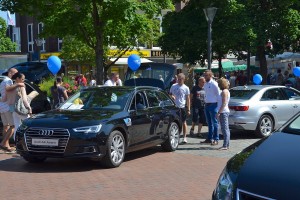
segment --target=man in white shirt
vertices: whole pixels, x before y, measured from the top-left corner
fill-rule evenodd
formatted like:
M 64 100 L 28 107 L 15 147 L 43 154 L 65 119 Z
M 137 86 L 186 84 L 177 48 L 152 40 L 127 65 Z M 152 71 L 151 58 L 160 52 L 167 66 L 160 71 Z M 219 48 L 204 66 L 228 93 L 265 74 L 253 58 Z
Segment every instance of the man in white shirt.
M 12 69 L 9 69 L 7 77 L 2 81 L 0 85 L 0 89 L 2 100 L 2 102 L 7 104 L 9 106 L 9 110 L 5 112 L 1 113 L 1 118 L 3 125 L 3 137 L 0 146 L 1 149 L 7 152 L 13 152 L 14 150 L 10 147 L 9 140 L 12 136 L 14 132 L 14 123 L 12 114 L 14 111 L 14 107 L 16 95 L 17 94 L 13 91 L 18 87 L 25 87 L 24 83 L 17 83 L 13 84 L 13 82 L 11 78 L 14 74 L 18 72 L 18 70 L 14 68 L 10 68 Z
M 116 86 L 117 81 L 118 83 L 119 78 L 119 74 L 115 73 L 112 73 L 109 80 L 106 81 L 104 85 L 107 86 Z
M 206 70 L 204 73 L 204 77 L 206 81 L 204 88 L 206 96 L 205 97 L 205 111 L 206 119 L 208 126 L 208 138 L 200 143 L 209 143 L 212 145 L 217 145 L 219 140 L 218 129 L 218 121 L 216 117 L 218 111 L 217 109 L 217 105 L 218 97 L 221 91 L 220 90 L 218 86 L 218 84 L 213 78 L 213 74 L 211 70 Z
M 183 123 L 183 139 L 182 143 L 184 144 L 187 143 L 187 137 L 186 139 L 187 131 L 187 126 L 186 119 L 189 114 L 190 116 L 190 91 L 188 87 L 184 84 L 185 76 L 183 73 L 179 73 L 181 74 L 178 74 L 178 83 L 176 83 L 171 86 L 170 93 L 172 97 L 175 101 L 177 107 L 179 107 L 181 111 L 181 119 Z

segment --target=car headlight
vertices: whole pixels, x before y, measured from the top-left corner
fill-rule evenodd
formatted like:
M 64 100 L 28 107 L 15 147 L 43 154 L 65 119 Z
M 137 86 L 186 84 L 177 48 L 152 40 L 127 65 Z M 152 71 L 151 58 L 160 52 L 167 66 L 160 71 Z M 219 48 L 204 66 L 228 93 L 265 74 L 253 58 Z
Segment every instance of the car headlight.
M 72 129 L 76 132 L 87 133 L 95 133 L 99 132 L 102 126 L 101 123 L 100 125 L 90 126 L 82 127 L 74 128 Z
M 17 131 L 22 131 L 22 132 L 26 130 L 28 127 L 29 126 L 27 126 L 22 123 L 18 128 Z
M 225 166 L 225 168 L 221 174 L 218 181 L 215 191 L 215 195 L 216 199 L 225 200 L 230 200 L 232 197 L 233 187 L 232 180 L 231 180 L 229 175 Z

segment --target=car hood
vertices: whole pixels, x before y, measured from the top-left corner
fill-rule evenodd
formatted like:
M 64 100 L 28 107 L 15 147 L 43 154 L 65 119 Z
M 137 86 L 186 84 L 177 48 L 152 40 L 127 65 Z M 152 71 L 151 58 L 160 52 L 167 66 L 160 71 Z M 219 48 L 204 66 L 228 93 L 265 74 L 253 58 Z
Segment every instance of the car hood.
M 157 79 L 151 78 L 131 78 L 133 79 L 126 80 L 124 83 L 125 86 L 149 86 L 158 87 L 164 90 L 168 87 L 167 86 L 163 81 Z
M 54 127 L 67 128 L 71 128 L 77 126 L 82 126 L 80 125 L 87 126 L 102 123 L 117 117 L 118 116 L 116 116 L 118 112 L 110 111 L 105 111 L 83 110 L 62 110 L 56 109 L 58 110 L 53 110 L 41 113 L 33 116 L 33 117 L 26 120 L 23 123 L 28 126 L 33 127 L 51 127 L 56 128 Z
M 230 166 L 235 166 L 236 168 L 229 168 L 229 171 L 234 172 L 233 170 L 239 169 L 236 181 L 237 188 L 266 197 L 278 199 L 294 199 L 300 196 L 300 192 L 299 188 L 300 182 L 300 174 L 298 171 L 300 168 L 300 161 L 299 157 L 300 147 L 300 136 L 291 134 L 281 133 L 273 133 L 272 135 L 265 139 L 256 143 L 241 154 L 248 155 L 237 159 L 232 159 Z

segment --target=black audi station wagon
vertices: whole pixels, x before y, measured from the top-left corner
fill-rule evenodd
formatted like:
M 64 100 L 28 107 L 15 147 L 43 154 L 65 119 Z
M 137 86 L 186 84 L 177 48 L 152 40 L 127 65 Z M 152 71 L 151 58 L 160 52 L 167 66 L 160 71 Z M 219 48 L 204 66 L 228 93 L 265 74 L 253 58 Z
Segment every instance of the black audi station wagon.
M 22 125 L 18 129 L 16 135 L 16 148 L 18 153 L 28 162 L 41 162 L 48 158 L 87 157 L 96 160 L 100 160 L 106 167 L 117 167 L 124 161 L 125 153 L 159 145 L 166 151 L 175 151 L 178 146 L 180 133 L 182 129 L 182 123 L 180 119 L 180 110 L 176 107 L 174 102 L 167 93 L 158 88 L 145 86 L 133 87 L 104 87 L 93 87 L 84 89 L 71 97 L 62 105 L 57 109 L 41 113 L 23 121 Z

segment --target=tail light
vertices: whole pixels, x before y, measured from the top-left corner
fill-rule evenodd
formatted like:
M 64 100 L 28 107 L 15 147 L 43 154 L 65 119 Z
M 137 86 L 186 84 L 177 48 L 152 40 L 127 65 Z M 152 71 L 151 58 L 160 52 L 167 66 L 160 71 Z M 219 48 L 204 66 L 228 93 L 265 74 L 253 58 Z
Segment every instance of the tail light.
M 249 106 L 229 106 L 230 109 L 237 111 L 247 111 L 249 108 Z

